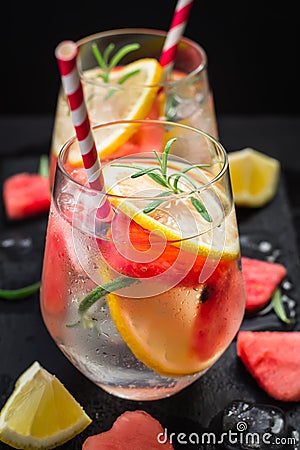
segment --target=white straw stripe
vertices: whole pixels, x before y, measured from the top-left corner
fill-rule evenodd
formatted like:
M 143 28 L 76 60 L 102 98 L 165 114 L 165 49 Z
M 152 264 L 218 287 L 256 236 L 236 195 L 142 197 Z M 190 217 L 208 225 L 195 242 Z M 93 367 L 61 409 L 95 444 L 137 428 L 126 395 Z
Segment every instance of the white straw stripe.
M 178 0 L 178 3 L 177 3 L 175 11 L 176 11 L 176 12 L 184 7 L 190 3 L 191 3 L 191 0 Z
M 91 131 L 90 129 L 89 133 L 85 139 L 79 141 L 80 148 L 82 156 L 88 154 L 92 147 L 94 143 L 94 139 Z
M 88 180 L 91 182 L 96 181 L 99 177 L 100 171 L 99 158 L 97 158 L 94 164 L 91 168 L 87 168 L 85 169 L 87 174 Z
M 80 84 L 80 79 L 78 73 L 77 67 L 75 67 L 71 73 L 67 75 L 62 76 L 62 80 L 65 92 L 67 96 L 73 94 L 78 88 Z
M 165 43 L 165 49 L 169 49 L 170 48 L 178 43 L 178 37 L 182 35 L 185 27 L 187 23 L 183 23 L 178 25 L 169 31 Z
M 74 126 L 78 126 L 82 124 L 86 119 L 87 115 L 87 112 L 85 103 L 83 102 L 77 109 L 73 110 L 72 111 L 72 117 Z

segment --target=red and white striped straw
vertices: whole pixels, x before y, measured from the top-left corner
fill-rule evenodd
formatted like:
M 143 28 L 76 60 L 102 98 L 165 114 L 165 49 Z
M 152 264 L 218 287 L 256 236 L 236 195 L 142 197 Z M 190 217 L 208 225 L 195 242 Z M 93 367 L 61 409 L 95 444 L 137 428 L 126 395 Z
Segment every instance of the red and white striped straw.
M 172 69 L 175 59 L 176 54 L 177 46 L 184 32 L 190 12 L 194 0 L 178 0 L 167 36 L 163 47 L 161 56 L 160 63 L 164 70 L 165 74 L 169 73 Z
M 84 166 L 90 187 L 101 191 L 104 187 L 104 180 L 100 168 L 100 160 L 97 151 L 86 106 L 84 99 L 83 90 L 76 62 L 77 58 L 78 50 L 76 43 L 72 41 L 63 41 L 55 48 L 55 53 L 60 71 L 63 87 L 67 97 L 76 134 Z
M 55 48 L 55 53 L 60 71 L 63 87 L 67 97 L 76 134 L 84 166 L 90 187 L 100 191 L 104 190 L 104 179 L 101 170 L 101 165 L 91 127 L 90 121 L 85 103 L 82 85 L 76 61 L 77 59 L 78 49 L 76 43 L 72 41 L 63 41 Z M 106 221 L 110 221 L 114 214 L 107 197 L 97 210 L 97 218 Z

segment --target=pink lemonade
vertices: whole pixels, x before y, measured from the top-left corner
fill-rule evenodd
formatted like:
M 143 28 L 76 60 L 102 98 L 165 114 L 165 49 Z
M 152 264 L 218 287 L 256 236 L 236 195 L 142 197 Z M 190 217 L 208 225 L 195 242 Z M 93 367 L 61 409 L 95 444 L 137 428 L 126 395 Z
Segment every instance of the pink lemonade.
M 131 177 L 137 167 L 146 169 L 156 161 L 140 153 L 104 165 L 103 173 L 109 193 L 108 198 L 115 212 L 113 220 L 106 224 L 97 223 L 97 209 L 94 205 L 100 203 L 102 194 L 98 192 L 97 202 L 84 187 L 86 178 L 83 169 L 67 166 L 67 160 L 57 169 L 55 189 L 49 219 L 44 261 L 41 296 L 42 315 L 50 334 L 63 352 L 79 370 L 100 387 L 117 396 L 139 400 L 163 398 L 181 390 L 204 374 L 219 358 L 235 336 L 244 314 L 245 298 L 240 266 L 239 242 L 234 206 L 226 180 L 228 167 L 218 182 L 212 182 L 214 175 L 212 168 L 196 168 L 187 172 L 189 164 L 181 159 L 171 158 L 169 169 L 172 179 L 179 173 L 189 173 L 193 183 L 199 187 L 199 197 L 210 217 L 209 221 L 194 208 L 190 196 L 170 196 L 148 214 L 143 208 L 165 193 L 165 188 L 158 185 L 146 174 L 136 181 Z M 182 192 L 185 181 L 182 177 Z

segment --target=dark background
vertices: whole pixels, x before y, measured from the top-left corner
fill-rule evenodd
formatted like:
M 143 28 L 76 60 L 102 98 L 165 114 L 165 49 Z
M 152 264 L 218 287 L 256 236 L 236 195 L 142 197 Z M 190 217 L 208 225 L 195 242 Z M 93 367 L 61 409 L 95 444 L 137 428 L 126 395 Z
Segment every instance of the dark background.
M 299 15 L 296 11 L 296 2 L 287 1 L 276 3 L 258 0 L 246 1 L 221 1 L 195 0 L 186 29 L 185 35 L 201 44 L 207 52 L 209 61 L 208 68 L 210 80 L 214 93 L 217 114 L 299 114 L 299 73 L 297 69 L 299 62 Z M 133 27 L 145 27 L 168 30 L 174 12 L 176 0 L 134 0 L 120 1 L 104 0 L 80 2 L 51 0 L 37 3 L 31 6 L 29 2 L 16 3 L 12 1 L 6 3 L 6 12 L 1 12 L 1 79 L 2 91 L 0 105 L 0 114 L 15 113 L 54 114 L 57 93 L 60 81 L 54 53 L 55 46 L 62 40 L 68 39 L 76 40 L 93 33 L 114 28 Z

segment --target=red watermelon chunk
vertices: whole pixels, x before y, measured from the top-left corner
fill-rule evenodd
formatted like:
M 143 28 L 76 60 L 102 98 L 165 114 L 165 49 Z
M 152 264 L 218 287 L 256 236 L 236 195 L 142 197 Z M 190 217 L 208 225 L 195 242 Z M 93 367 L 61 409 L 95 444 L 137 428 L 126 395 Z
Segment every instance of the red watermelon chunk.
M 22 172 L 11 176 L 5 180 L 3 187 L 3 199 L 7 217 L 12 220 L 19 220 L 30 216 L 34 216 L 43 213 L 48 212 L 50 205 L 50 190 L 48 178 L 44 177 L 39 174 Z
M 172 445 L 166 438 L 162 427 L 158 420 L 157 420 L 144 411 L 140 410 L 134 411 L 126 411 L 117 418 L 110 430 L 87 438 L 83 444 L 82 450 L 137 450 L 174 450 Z
M 257 382 L 260 387 L 266 391 L 268 395 L 278 400 L 283 401 L 296 402 L 300 400 L 300 332 L 286 331 L 288 332 L 272 331 L 262 331 L 258 332 L 246 331 L 239 331 L 237 339 L 237 353 L 247 369 Z
M 252 258 L 242 257 L 242 271 L 244 279 L 246 295 L 246 311 L 250 311 L 252 312 L 261 309 L 269 303 L 274 292 L 287 273 L 286 269 L 282 264 L 268 261 L 264 261 Z

